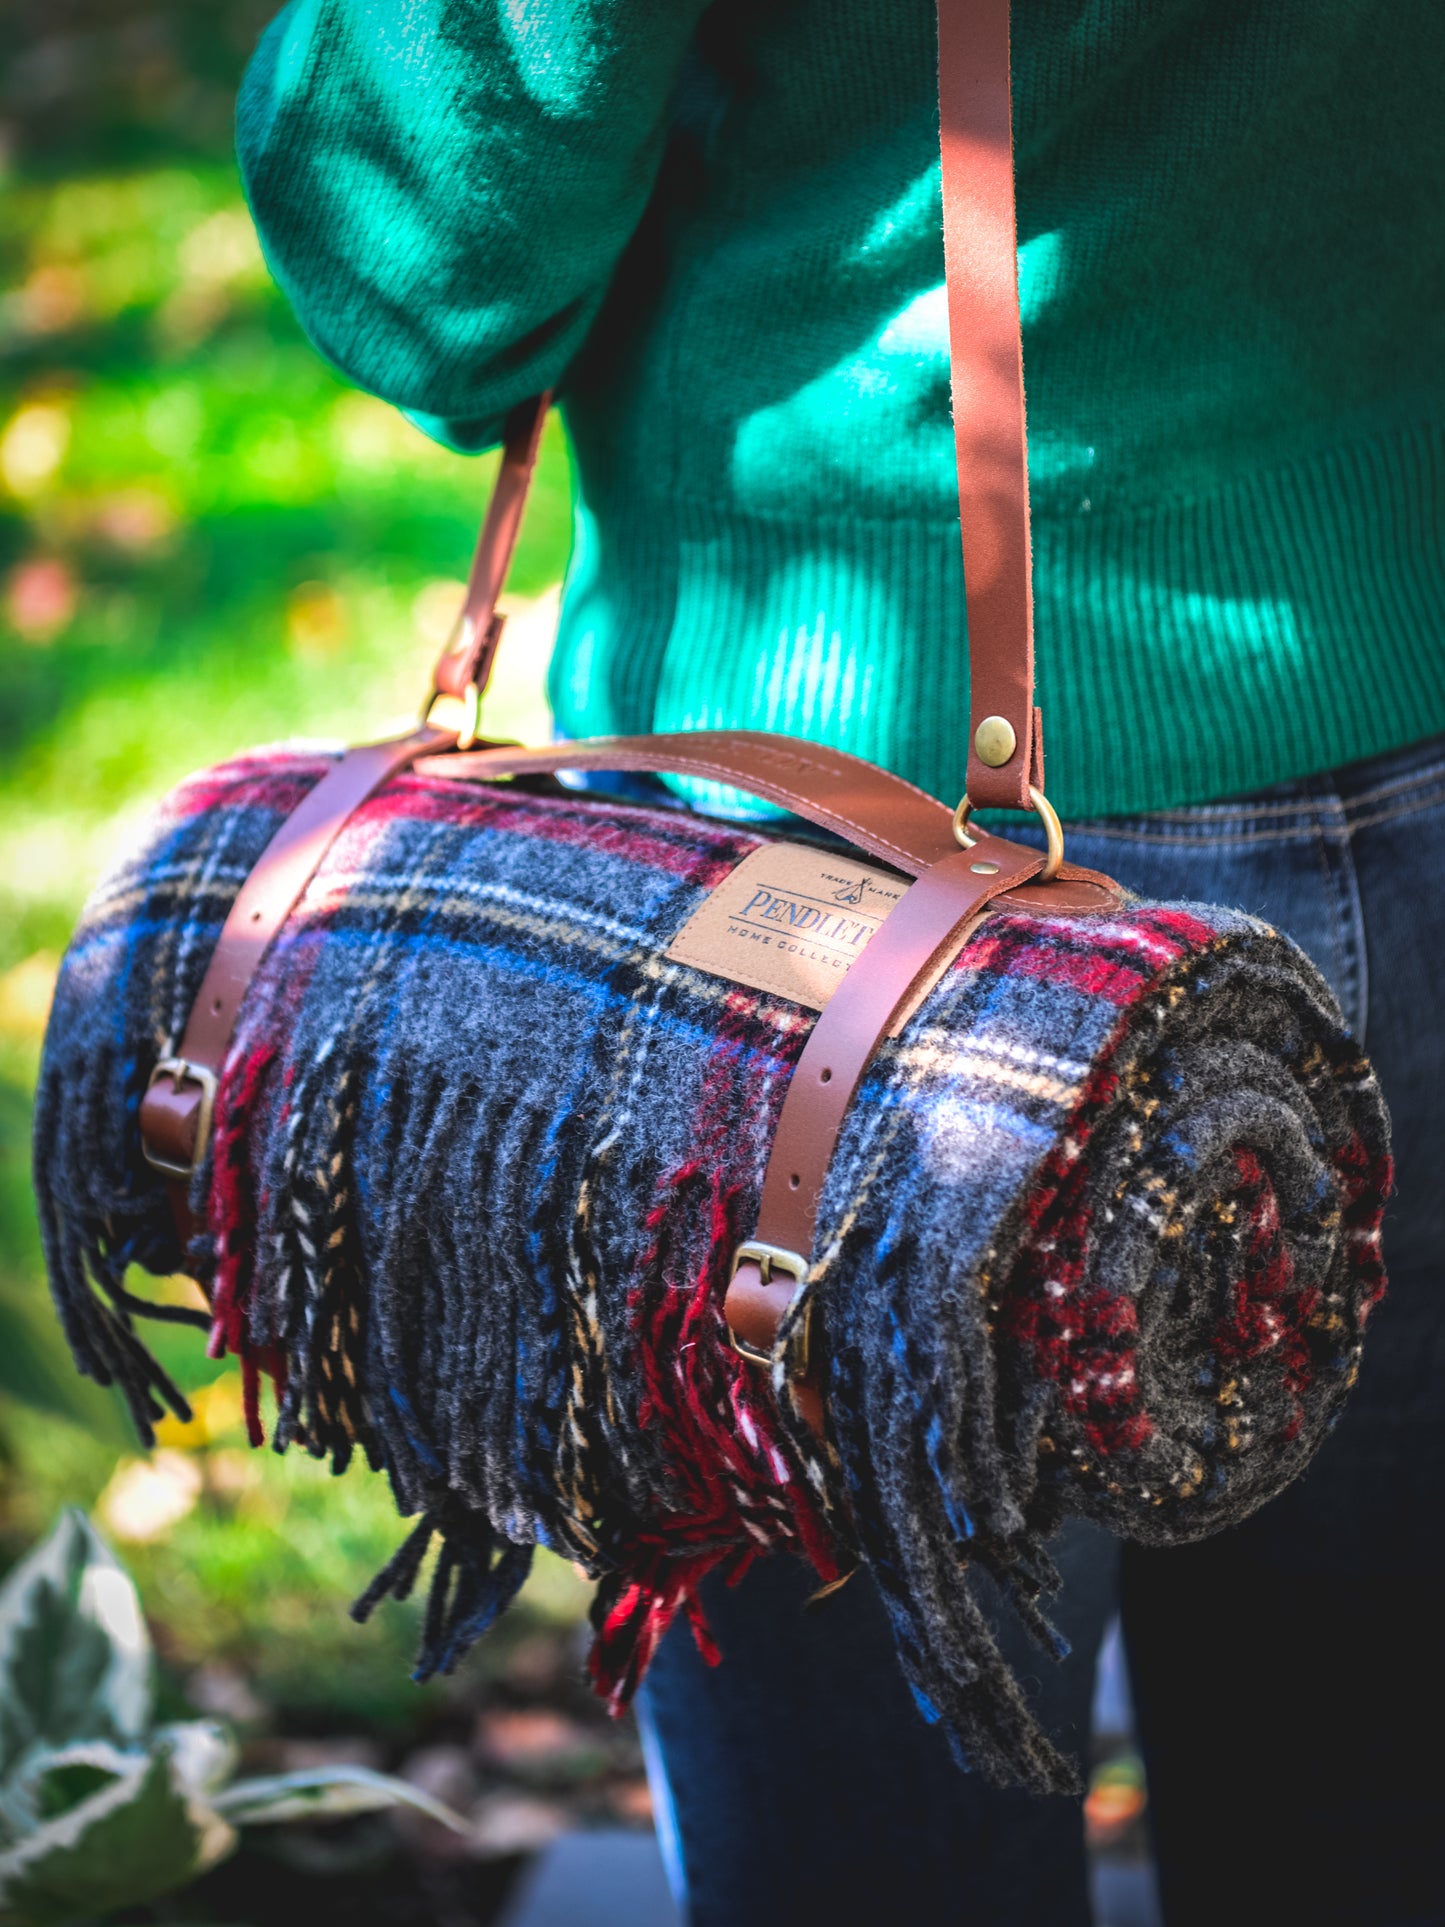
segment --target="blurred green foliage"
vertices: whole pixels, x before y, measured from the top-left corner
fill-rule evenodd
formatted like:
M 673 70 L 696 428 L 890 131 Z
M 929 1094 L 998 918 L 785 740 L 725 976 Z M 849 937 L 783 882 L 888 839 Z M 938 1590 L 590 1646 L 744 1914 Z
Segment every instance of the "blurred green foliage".
M 234 84 L 270 7 L 251 0 L 22 0 L 8 10 L 0 120 L 0 840 L 0 1550 L 8 1560 L 41 1533 L 64 1501 L 94 1506 L 133 1564 L 163 1652 L 178 1668 L 234 1668 L 289 1716 L 408 1724 L 427 1699 L 407 1682 L 413 1615 L 393 1610 L 362 1631 L 347 1622 L 343 1605 L 396 1546 L 399 1527 L 383 1485 L 363 1472 L 335 1482 L 309 1461 L 246 1452 L 230 1366 L 207 1363 L 193 1334 L 161 1327 L 157 1350 L 200 1403 L 196 1426 L 171 1429 L 155 1466 L 116 1456 L 129 1448 L 111 1399 L 74 1378 L 46 1300 L 29 1190 L 29 1099 L 55 966 L 84 895 L 150 803 L 184 772 L 254 742 L 292 735 L 363 737 L 414 713 L 430 660 L 451 619 L 493 462 L 467 463 L 431 444 L 384 404 L 349 387 L 306 344 L 265 272 L 229 151 Z M 519 598 L 537 598 L 562 573 L 569 516 L 565 454 L 554 423 L 512 586 Z M 521 734 L 547 727 L 540 689 L 546 621 L 536 621 L 530 659 L 506 662 L 488 723 Z M 531 1595 L 534 1611 L 557 1620 L 576 1612 L 576 1582 L 552 1563 Z

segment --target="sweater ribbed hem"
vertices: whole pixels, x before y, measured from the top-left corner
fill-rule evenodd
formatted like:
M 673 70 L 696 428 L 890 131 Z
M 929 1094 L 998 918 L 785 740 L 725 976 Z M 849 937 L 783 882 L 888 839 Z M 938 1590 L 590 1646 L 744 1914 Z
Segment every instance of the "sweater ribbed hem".
M 1046 720 L 1049 796 L 1066 817 L 1132 813 L 1224 797 L 1372 756 L 1445 728 L 1445 431 L 1435 425 L 1372 436 L 1145 514 L 1035 519 L 1034 550 L 1038 683 Z M 559 726 L 568 734 L 717 727 L 767 727 L 827 742 L 881 763 L 947 800 L 962 793 L 967 751 L 968 683 L 963 587 L 956 521 L 775 518 L 618 485 L 583 500 L 551 685 Z

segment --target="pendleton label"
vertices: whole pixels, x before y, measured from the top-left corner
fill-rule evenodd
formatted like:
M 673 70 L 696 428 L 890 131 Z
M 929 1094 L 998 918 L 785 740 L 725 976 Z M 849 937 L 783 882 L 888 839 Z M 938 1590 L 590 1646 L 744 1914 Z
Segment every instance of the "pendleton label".
M 906 880 L 846 857 L 789 842 L 763 846 L 744 859 L 699 907 L 667 950 L 666 957 L 749 987 L 773 993 L 818 1011 L 823 1008 L 852 964 L 907 888 Z

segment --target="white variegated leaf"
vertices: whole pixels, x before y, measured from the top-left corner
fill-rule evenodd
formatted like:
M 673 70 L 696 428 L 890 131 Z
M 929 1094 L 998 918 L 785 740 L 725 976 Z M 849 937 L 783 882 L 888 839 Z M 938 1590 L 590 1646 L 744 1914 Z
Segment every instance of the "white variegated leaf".
M 0 1590 L 0 1776 L 8 1776 L 31 1749 L 100 1740 L 126 1747 L 145 1738 L 152 1716 L 152 1649 L 132 1581 L 80 1511 L 67 1509 L 47 1539 L 9 1574 Z
M 194 1720 L 162 1726 L 155 1731 L 155 1740 L 170 1747 L 177 1779 L 187 1792 L 212 1804 L 217 1791 L 231 1778 L 238 1760 L 238 1750 L 227 1730 L 213 1721 Z
M 421 1812 L 458 1833 L 470 1832 L 468 1822 L 451 1808 L 407 1782 L 365 1767 L 343 1764 L 239 1781 L 214 1798 L 216 1810 L 237 1827 L 362 1813 L 401 1804 Z
M 48 1927 L 148 1901 L 181 1885 L 223 1857 L 235 1845 L 235 1831 L 209 1804 L 193 1796 L 183 1781 L 172 1745 L 161 1741 L 148 1752 L 95 1745 L 56 1750 L 30 1774 L 33 1791 L 43 1807 L 48 1788 L 67 1786 L 63 1776 L 86 1765 L 107 1776 L 97 1789 L 37 1824 L 0 1855 L 0 1927 Z

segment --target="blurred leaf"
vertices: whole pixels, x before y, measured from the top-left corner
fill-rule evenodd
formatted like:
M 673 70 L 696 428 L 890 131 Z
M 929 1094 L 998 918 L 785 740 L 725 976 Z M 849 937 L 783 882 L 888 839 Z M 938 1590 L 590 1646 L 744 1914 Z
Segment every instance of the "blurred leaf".
M 63 1816 L 99 1791 L 133 1771 L 136 1753 L 99 1740 L 54 1748 L 31 1749 L 16 1773 L 6 1779 L 3 1789 L 6 1846 L 44 1822 Z
M 212 1805 L 218 1804 L 214 1796 L 234 1772 L 238 1756 L 236 1745 L 226 1730 L 213 1721 L 191 1720 L 167 1725 L 158 1729 L 153 1740 L 169 1748 L 178 1782 L 195 1798 L 207 1797 Z
M 180 1885 L 214 1863 L 235 1845 L 235 1833 L 214 1811 L 192 1797 L 181 1773 L 179 1753 L 167 1738 L 147 1753 L 94 1746 L 68 1749 L 39 1764 L 42 1784 L 85 1763 L 105 1773 L 100 1788 L 36 1827 L 0 1855 L 0 1927 L 46 1927 L 150 1900 Z
M 364 1813 L 399 1805 L 409 1806 L 458 1833 L 470 1833 L 469 1823 L 451 1808 L 410 1783 L 365 1767 L 343 1764 L 239 1781 L 213 1800 L 218 1812 L 236 1826 L 251 1826 Z
M 124 1746 L 145 1737 L 152 1709 L 152 1653 L 134 1584 L 80 1511 L 66 1510 L 47 1539 L 14 1569 L 0 1588 L 0 1774 L 9 1774 L 31 1748 L 105 1739 Z
M 67 1812 L 118 1777 L 115 1771 L 94 1757 L 97 1748 L 66 1749 L 61 1754 L 40 1756 L 40 1770 L 35 1779 L 35 1810 L 38 1820 L 50 1820 Z

